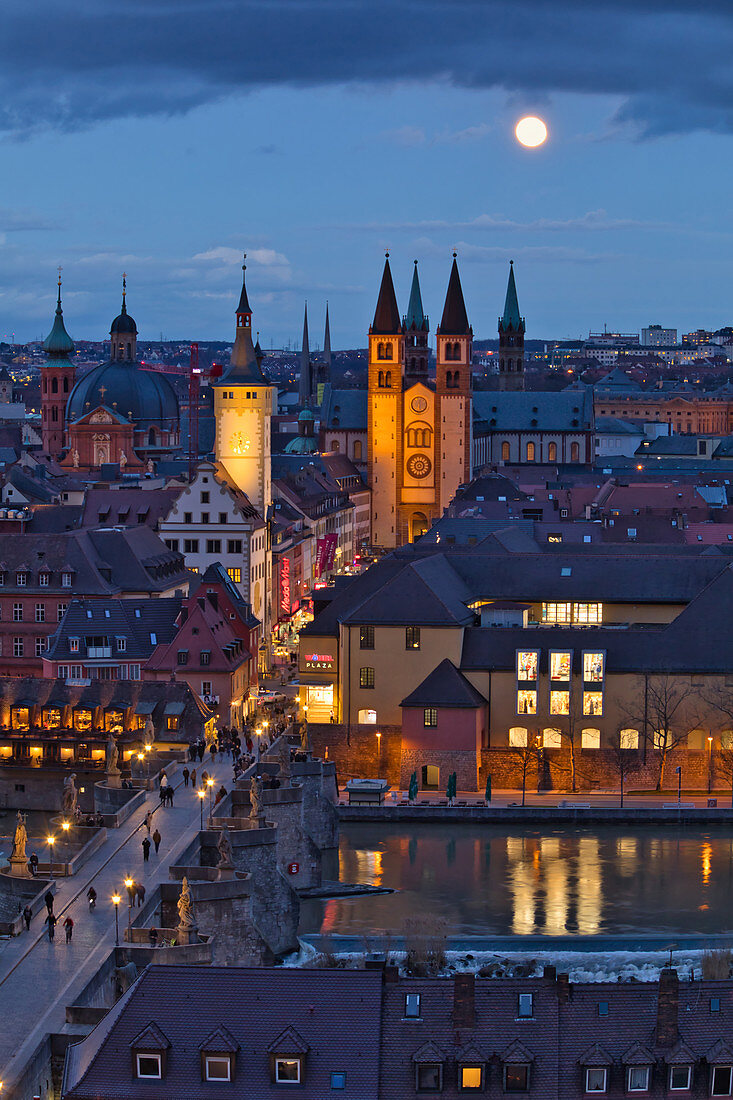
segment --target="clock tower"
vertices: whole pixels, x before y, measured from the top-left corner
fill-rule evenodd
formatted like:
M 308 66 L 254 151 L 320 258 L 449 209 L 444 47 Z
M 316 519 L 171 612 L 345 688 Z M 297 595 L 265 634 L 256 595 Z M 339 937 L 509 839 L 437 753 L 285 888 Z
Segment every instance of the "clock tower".
M 264 519 L 271 502 L 271 420 L 275 407 L 275 389 L 261 372 L 260 360 L 252 341 L 252 312 L 248 301 L 245 278 L 246 265 L 242 264 L 243 284 L 236 315 L 236 335 L 230 365 L 223 375 L 214 383 L 215 458 L 225 469 L 233 485 L 245 493 Z

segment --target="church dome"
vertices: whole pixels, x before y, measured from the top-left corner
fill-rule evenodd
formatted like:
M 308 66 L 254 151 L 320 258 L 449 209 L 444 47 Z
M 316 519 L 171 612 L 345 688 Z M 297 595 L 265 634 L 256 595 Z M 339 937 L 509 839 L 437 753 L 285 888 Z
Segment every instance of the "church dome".
M 65 328 L 61 303 L 61 279 L 59 275 L 57 305 L 53 327 L 43 344 L 43 349 L 51 359 L 64 359 L 74 352 L 75 347 Z
M 135 423 L 138 429 L 146 429 L 152 426 L 174 429 L 178 426 L 179 412 L 178 400 L 172 385 L 163 374 L 142 369 L 136 363 L 112 361 L 97 366 L 77 381 L 69 397 L 66 412 L 67 423 L 72 423 L 99 406 L 104 405 Z
M 137 334 L 136 322 L 127 312 L 124 306 L 122 312 L 113 320 L 110 331 L 111 335 L 128 334 Z
M 303 455 L 316 453 L 318 448 L 316 439 L 312 436 L 302 435 L 298 435 L 285 446 L 285 454 L 298 454 Z

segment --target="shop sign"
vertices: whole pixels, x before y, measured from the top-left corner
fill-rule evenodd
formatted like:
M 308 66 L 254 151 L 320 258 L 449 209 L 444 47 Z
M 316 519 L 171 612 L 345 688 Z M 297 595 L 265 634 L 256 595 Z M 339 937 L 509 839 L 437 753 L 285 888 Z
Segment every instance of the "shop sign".
M 291 611 L 291 594 L 290 571 L 290 562 L 289 558 L 283 557 L 280 563 L 280 606 L 282 611 L 288 616 Z
M 327 572 L 334 568 L 335 554 L 338 543 L 338 533 L 330 533 L 325 536 L 317 540 L 316 573 L 316 577 L 321 577 Z
M 288 866 L 288 873 L 292 875 L 298 874 L 299 870 L 299 862 L 291 862 Z
M 323 670 L 332 671 L 334 668 L 334 658 L 331 654 L 305 653 L 305 670 Z

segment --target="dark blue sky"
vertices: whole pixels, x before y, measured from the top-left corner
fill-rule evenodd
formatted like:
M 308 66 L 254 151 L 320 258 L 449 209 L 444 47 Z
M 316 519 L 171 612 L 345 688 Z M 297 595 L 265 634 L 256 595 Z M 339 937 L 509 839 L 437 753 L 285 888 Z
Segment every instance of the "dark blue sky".
M 733 4 L 722 0 L 325 0 L 54 0 L 4 0 L 0 112 L 0 335 L 14 331 L 18 340 L 45 334 L 51 321 L 56 265 L 64 265 L 64 307 L 71 334 L 101 339 L 118 309 L 121 271 L 127 270 L 130 307 L 143 337 L 231 338 L 243 246 L 249 252 L 249 290 L 263 347 L 300 339 L 304 298 L 309 298 L 312 343 L 322 339 L 322 315 L 329 298 L 334 346 L 363 345 L 378 286 L 384 247 L 391 249 L 400 308 L 406 307 L 413 258 L 419 258 L 425 305 L 434 327 L 440 316 L 453 246 L 457 248 L 469 313 L 477 336 L 494 336 L 511 257 L 530 336 L 569 336 L 604 324 L 632 331 L 650 322 L 687 327 L 731 324 L 729 194 L 733 152 Z M 513 140 L 513 123 L 526 112 L 545 118 L 551 138 L 541 150 L 523 150 Z

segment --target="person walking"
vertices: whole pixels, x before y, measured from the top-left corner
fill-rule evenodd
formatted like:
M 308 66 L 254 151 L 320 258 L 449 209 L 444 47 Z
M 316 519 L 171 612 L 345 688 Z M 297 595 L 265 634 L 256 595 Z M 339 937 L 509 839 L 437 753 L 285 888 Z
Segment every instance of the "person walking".
M 153 949 L 157 946 L 158 938 L 158 932 L 155 927 L 151 927 L 149 931 L 149 938 L 150 945 Z
M 145 817 L 144 822 L 147 832 L 149 837 L 151 832 L 152 819 L 153 815 L 151 810 L 148 810 Z
M 196 788 L 197 772 L 195 768 L 191 772 L 191 785 L 194 790 Z
M 189 784 L 190 773 L 188 768 L 184 767 L 182 773 L 184 781 L 184 786 L 187 788 Z
M 23 916 L 25 923 L 27 931 L 29 931 L 32 918 L 32 911 L 29 905 L 26 905 L 23 911 Z
M 142 907 L 145 899 L 146 889 L 142 884 L 137 884 L 136 890 L 137 900 L 138 907 Z
M 53 911 L 54 901 L 54 896 L 53 892 L 49 889 L 44 896 L 44 901 L 48 912 L 50 915 Z
M 173 785 L 169 785 L 166 789 L 167 802 L 170 807 L 174 806 L 173 805 L 174 791 Z
M 48 938 L 50 943 L 54 943 L 55 926 L 58 920 L 50 909 L 44 923 L 48 925 Z
M 67 944 L 71 942 L 72 938 L 74 923 L 73 919 L 68 914 L 64 922 L 65 936 L 65 940 Z
M 34 851 L 30 856 L 29 863 L 32 877 L 34 877 L 37 875 L 38 865 L 39 860 L 37 855 Z
M 148 836 L 143 837 L 142 845 L 144 862 L 148 862 L 150 853 L 151 842 Z
M 158 854 L 159 848 L 162 838 L 157 826 L 152 838 L 154 843 L 156 856 Z

